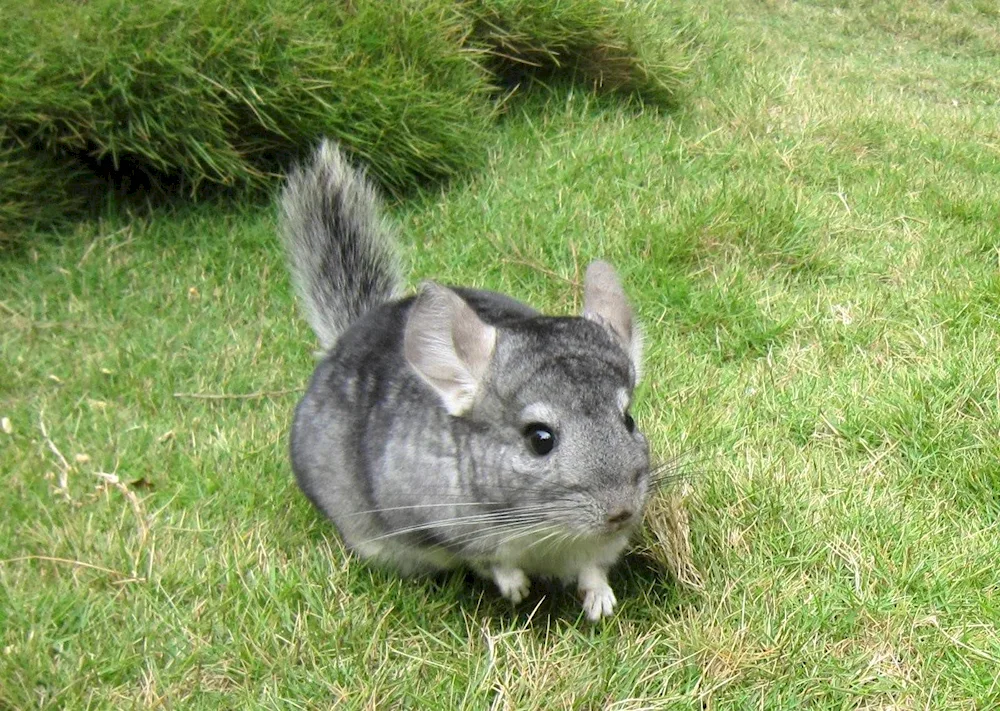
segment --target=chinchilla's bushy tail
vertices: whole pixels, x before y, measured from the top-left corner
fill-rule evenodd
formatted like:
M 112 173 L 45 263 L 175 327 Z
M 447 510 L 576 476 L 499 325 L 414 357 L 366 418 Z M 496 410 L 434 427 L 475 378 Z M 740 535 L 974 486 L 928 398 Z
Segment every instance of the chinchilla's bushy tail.
M 401 282 L 392 231 L 383 219 L 379 197 L 362 172 L 351 165 L 334 142 L 323 140 L 311 161 L 297 168 L 289 177 L 281 197 L 282 234 L 292 276 L 307 318 L 325 350 L 330 349 L 344 330 L 368 310 L 397 296 Z

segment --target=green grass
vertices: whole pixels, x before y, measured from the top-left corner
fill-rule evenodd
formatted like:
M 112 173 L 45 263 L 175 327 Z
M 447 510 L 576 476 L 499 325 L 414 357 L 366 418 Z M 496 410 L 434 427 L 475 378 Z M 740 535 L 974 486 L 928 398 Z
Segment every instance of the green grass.
M 0 261 L 0 410 L 12 433 L 0 433 L 0 708 L 314 708 L 691 708 L 974 709 L 995 707 L 1000 653 L 1000 372 L 1000 239 L 996 198 L 1000 191 L 995 80 L 1000 68 L 989 3 L 907 3 L 905 22 L 889 17 L 894 4 L 715 1 L 681 4 L 702 44 L 687 103 L 672 114 L 627 106 L 577 90 L 543 92 L 512 107 L 486 169 L 471 180 L 394 204 L 414 285 L 425 276 L 504 290 L 553 312 L 571 313 L 580 300 L 575 285 L 587 260 L 602 255 L 618 265 L 647 327 L 647 365 L 636 413 L 658 456 L 688 461 L 691 544 L 702 586 L 681 587 L 664 571 L 665 497 L 654 503 L 641 554 L 614 571 L 621 609 L 604 625 L 586 625 L 571 594 L 544 588 L 513 609 L 487 585 L 459 575 L 407 582 L 352 561 L 293 485 L 284 446 L 291 410 L 312 366 L 313 338 L 296 314 L 269 211 L 196 206 L 134 220 L 115 216 L 32 242 L 35 247 Z M 205 400 L 175 393 L 263 393 L 255 399 Z
M 65 224 L 71 216 L 80 214 L 87 203 L 87 193 L 102 187 L 92 174 L 72 161 L 49 155 L 13 138 L 7 126 L 0 124 L 0 249 L 22 243 L 24 234 L 33 227 L 43 226 L 50 228 Z
M 649 7 L 606 0 L 409 0 L 388 4 L 378 0 L 320 3 L 295 0 L 229 2 L 182 0 L 61 2 L 36 0 L 0 7 L 0 236 L 12 242 L 25 226 L 80 214 L 84 205 L 67 200 L 69 173 L 104 178 L 108 188 L 150 196 L 200 196 L 226 189 L 240 194 L 274 189 L 283 168 L 322 136 L 334 138 L 368 165 L 370 174 L 389 190 L 401 194 L 426 183 L 465 175 L 482 166 L 494 141 L 494 126 L 510 95 L 539 79 L 575 82 L 602 93 L 616 93 L 656 105 L 674 104 L 688 63 L 681 27 L 668 33 L 649 31 Z M 99 196 L 102 185 L 98 180 L 89 191 Z

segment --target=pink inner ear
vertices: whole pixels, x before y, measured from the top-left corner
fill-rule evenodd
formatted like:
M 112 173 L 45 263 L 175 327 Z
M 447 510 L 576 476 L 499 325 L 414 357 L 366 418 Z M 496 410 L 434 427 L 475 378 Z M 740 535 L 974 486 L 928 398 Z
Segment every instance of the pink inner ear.
M 631 354 L 633 343 L 633 323 L 632 310 L 616 273 L 611 265 L 603 261 L 595 261 L 590 264 L 585 275 L 583 315 L 605 324 L 611 328 L 626 350 Z
M 409 365 L 436 393 L 449 413 L 456 416 L 466 413 L 474 402 L 482 380 L 486 374 L 492 357 L 496 334 L 495 328 L 484 323 L 466 303 L 452 290 L 430 282 L 425 284 L 410 310 L 404 334 L 404 353 Z

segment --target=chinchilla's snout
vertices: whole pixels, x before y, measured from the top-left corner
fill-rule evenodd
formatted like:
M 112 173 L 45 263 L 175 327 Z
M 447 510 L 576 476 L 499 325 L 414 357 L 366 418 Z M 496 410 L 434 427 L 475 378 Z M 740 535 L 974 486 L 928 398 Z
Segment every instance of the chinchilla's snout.
M 595 523 L 598 530 L 602 533 L 609 534 L 618 532 L 636 527 L 641 520 L 644 508 L 644 501 L 640 496 L 623 497 L 618 496 L 610 498 L 602 508 L 601 515 Z
M 648 459 L 642 456 L 641 461 L 636 462 L 631 466 L 621 467 L 598 498 L 599 512 L 595 525 L 603 533 L 609 534 L 636 527 L 642 519 L 648 495 Z
M 615 533 L 635 525 L 637 521 L 638 517 L 636 509 L 631 506 L 625 506 L 612 510 L 606 517 L 604 526 L 608 533 Z

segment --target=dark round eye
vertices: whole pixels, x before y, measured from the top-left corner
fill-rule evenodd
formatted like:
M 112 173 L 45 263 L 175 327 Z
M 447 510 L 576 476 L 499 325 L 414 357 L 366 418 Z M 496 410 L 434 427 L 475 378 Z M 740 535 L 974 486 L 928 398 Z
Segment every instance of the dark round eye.
M 552 451 L 556 444 L 556 435 L 550 427 L 541 423 L 532 423 L 525 426 L 522 432 L 531 451 L 538 456 L 543 456 L 547 455 Z
M 626 412 L 624 416 L 624 423 L 626 428 L 629 433 L 633 433 L 635 429 L 635 423 L 634 419 L 630 414 Z

